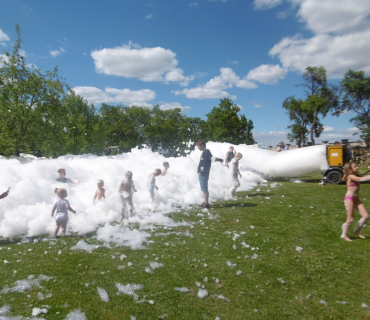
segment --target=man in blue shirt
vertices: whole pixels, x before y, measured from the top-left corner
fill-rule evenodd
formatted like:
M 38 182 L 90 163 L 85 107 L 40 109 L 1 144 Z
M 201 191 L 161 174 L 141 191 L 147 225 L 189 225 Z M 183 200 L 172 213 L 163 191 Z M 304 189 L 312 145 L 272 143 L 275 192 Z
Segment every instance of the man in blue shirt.
M 201 191 L 203 192 L 204 201 L 201 206 L 203 208 L 209 208 L 209 202 L 208 204 L 209 196 L 208 185 L 209 175 L 211 167 L 212 155 L 210 151 L 211 150 L 206 149 L 206 143 L 201 140 L 197 142 L 197 146 L 200 151 L 202 151 L 198 167 L 198 172 Z

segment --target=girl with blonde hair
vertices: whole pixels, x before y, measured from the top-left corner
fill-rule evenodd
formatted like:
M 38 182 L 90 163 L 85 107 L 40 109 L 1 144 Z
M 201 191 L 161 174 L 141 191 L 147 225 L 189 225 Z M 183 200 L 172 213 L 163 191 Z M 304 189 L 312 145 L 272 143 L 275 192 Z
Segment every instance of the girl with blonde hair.
M 354 231 L 360 238 L 366 238 L 359 232 L 369 218 L 369 214 L 359 198 L 360 182 L 370 180 L 370 174 L 362 177 L 359 176 L 359 169 L 356 163 L 350 162 L 344 165 L 344 175 L 342 179 L 347 185 L 347 193 L 345 194 L 344 201 L 347 213 L 347 218 L 346 222 L 342 226 L 342 233 L 341 238 L 347 241 L 353 242 L 348 236 L 348 231 L 352 222 L 353 222 L 355 209 L 360 213 L 361 217 Z
M 70 206 L 68 199 L 64 199 L 68 196 L 66 189 L 62 188 L 56 188 L 54 191 L 55 193 L 59 198 L 55 203 L 52 210 L 51 215 L 52 216 L 53 216 L 55 211 L 56 211 L 55 220 L 56 218 L 56 225 L 57 225 L 55 230 L 54 235 L 56 238 L 58 236 L 59 228 L 62 227 L 62 235 L 65 236 L 66 234 L 66 230 L 68 219 L 68 211 L 72 211 L 75 215 L 76 211 Z

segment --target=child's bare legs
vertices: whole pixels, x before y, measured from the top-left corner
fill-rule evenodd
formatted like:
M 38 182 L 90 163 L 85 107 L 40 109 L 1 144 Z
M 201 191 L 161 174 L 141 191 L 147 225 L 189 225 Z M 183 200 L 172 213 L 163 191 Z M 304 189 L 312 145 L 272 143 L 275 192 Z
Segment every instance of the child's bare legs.
M 56 230 L 55 228 L 54 236 L 57 237 L 58 235 L 59 230 L 60 226 L 60 223 L 57 223 Z
M 126 203 L 126 199 L 128 198 L 124 198 L 121 196 L 122 209 L 121 211 L 122 219 L 128 218 L 125 216 Z
M 366 238 L 366 237 L 359 233 L 364 224 L 366 223 L 370 216 L 369 215 L 364 205 L 360 202 L 357 206 L 357 210 L 358 210 L 362 217 L 358 222 L 358 223 L 354 231 L 354 233 L 358 235 L 359 237 L 363 239 Z
M 240 186 L 240 183 L 238 179 L 236 178 L 233 182 L 233 186 L 230 191 L 230 195 L 233 197 L 235 197 L 235 193 L 237 188 Z
M 67 220 L 61 223 L 62 231 L 62 236 L 66 236 L 67 221 L 69 220 Z
M 348 231 L 350 226 L 353 221 L 354 209 L 354 201 L 349 199 L 348 199 L 344 201 L 347 212 L 347 218 L 346 222 L 342 225 L 342 229 L 343 231 L 341 237 L 343 239 L 347 241 L 352 242 L 352 241 L 348 236 Z
M 66 235 L 66 231 L 67 221 L 69 220 L 67 220 L 63 222 L 57 222 L 57 226 L 54 233 L 54 236 L 57 237 L 59 232 L 60 226 L 62 229 L 62 236 L 65 236 Z
M 134 208 L 132 199 L 133 198 L 129 197 L 126 199 L 127 205 L 128 203 L 129 213 L 129 217 L 132 217 L 133 215 Z
M 151 200 L 151 204 L 155 203 L 154 202 L 155 194 L 154 193 L 154 189 L 153 191 L 149 191 Z

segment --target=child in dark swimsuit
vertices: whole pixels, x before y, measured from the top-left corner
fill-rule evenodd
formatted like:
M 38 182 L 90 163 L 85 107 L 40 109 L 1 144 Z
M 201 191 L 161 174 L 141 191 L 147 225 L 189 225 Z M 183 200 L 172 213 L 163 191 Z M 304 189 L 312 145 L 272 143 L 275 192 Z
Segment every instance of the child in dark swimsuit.
M 354 210 L 356 209 L 360 214 L 362 218 L 359 221 L 354 231 L 360 238 L 365 238 L 360 232 L 361 229 L 366 222 L 370 217 L 365 207 L 362 203 L 359 198 L 360 184 L 361 181 L 366 181 L 370 180 L 370 174 L 362 177 L 358 176 L 359 169 L 356 163 L 348 162 L 344 167 L 344 175 L 342 180 L 346 182 L 347 188 L 347 192 L 345 196 L 344 201 L 347 213 L 347 218 L 346 222 L 342 226 L 342 233 L 341 238 L 347 241 L 352 241 L 348 236 L 348 232 L 350 225 L 353 221 L 354 217 Z
M 77 183 L 80 181 L 75 181 L 69 178 L 66 178 L 66 170 L 62 168 L 60 170 L 59 168 L 57 172 L 59 173 L 60 177 L 56 179 L 56 181 L 64 183 Z

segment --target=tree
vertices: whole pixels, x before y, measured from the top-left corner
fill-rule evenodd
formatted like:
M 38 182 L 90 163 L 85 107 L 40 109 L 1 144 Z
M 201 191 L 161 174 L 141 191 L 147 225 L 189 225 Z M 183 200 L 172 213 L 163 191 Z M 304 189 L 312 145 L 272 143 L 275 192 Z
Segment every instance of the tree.
M 298 99 L 298 100 L 293 97 L 289 97 L 284 100 L 283 104 L 283 108 L 287 110 L 291 122 L 295 122 L 287 128 L 291 129 L 291 133 L 288 133 L 288 138 L 291 142 L 295 141 L 299 148 L 306 145 L 307 137 L 309 131 L 307 128 L 310 122 L 309 116 L 306 112 L 304 107 L 304 103 L 302 99 Z
M 330 110 L 337 108 L 339 101 L 335 88 L 330 88 L 327 83 L 326 70 L 323 66 L 318 67 L 307 67 L 303 77 L 305 83 L 301 85 L 305 88 L 306 97 L 304 109 L 311 118 L 310 127 L 310 135 L 313 146 L 315 143 L 314 137 L 319 137 L 323 130 L 323 127 L 319 121 L 319 116 L 325 117 Z
M 252 131 L 254 127 L 252 121 L 247 119 L 244 115 L 239 114 L 241 108 L 236 105 L 228 97 L 220 100 L 219 106 L 213 108 L 211 112 L 207 114 L 207 121 L 205 125 L 205 132 L 208 140 L 223 142 L 228 142 L 234 144 L 253 144 L 254 142 Z
M 103 147 L 104 139 L 99 133 L 96 116 L 95 115 L 95 109 L 93 105 L 89 105 L 87 101 L 80 96 L 75 94 L 71 89 L 69 94 L 63 98 L 62 103 L 68 115 L 64 128 L 65 136 L 65 143 L 63 152 L 65 153 L 80 154 L 88 152 L 93 152 L 100 153 Z
M 370 144 L 370 77 L 366 77 L 364 71 L 357 71 L 349 70 L 345 75 L 341 83 L 341 94 L 343 94 L 342 102 L 333 113 L 334 115 L 338 116 L 346 111 L 353 111 L 358 114 L 350 120 L 361 132 L 361 137 L 366 143 L 368 147 Z
M 60 144 L 63 139 L 63 121 L 67 115 L 66 111 L 61 103 L 61 99 L 65 94 L 64 90 L 65 86 L 59 77 L 57 67 L 51 72 L 47 71 L 44 75 L 39 69 L 34 69 L 27 66 L 24 58 L 21 53 L 21 39 L 20 37 L 21 29 L 16 25 L 17 39 L 13 47 L 13 53 L 5 52 L 5 58 L 0 58 L 0 151 L 4 156 L 15 155 L 19 156 L 22 153 L 31 153 L 40 156 L 42 155 L 49 156 L 53 155 L 57 150 L 61 148 Z
M 320 116 L 325 117 L 329 111 L 337 108 L 339 102 L 335 87 L 331 87 L 327 84 L 326 71 L 324 67 L 307 67 L 306 71 L 303 75 L 304 83 L 298 86 L 304 87 L 304 91 L 306 96 L 305 100 L 289 97 L 283 101 L 283 107 L 287 110 L 290 120 L 295 123 L 287 127 L 291 129 L 291 133 L 287 134 L 290 141 L 296 141 L 299 147 L 306 144 L 307 136 L 309 133 L 313 146 L 315 143 L 315 138 L 320 137 L 324 127 L 320 120 Z

